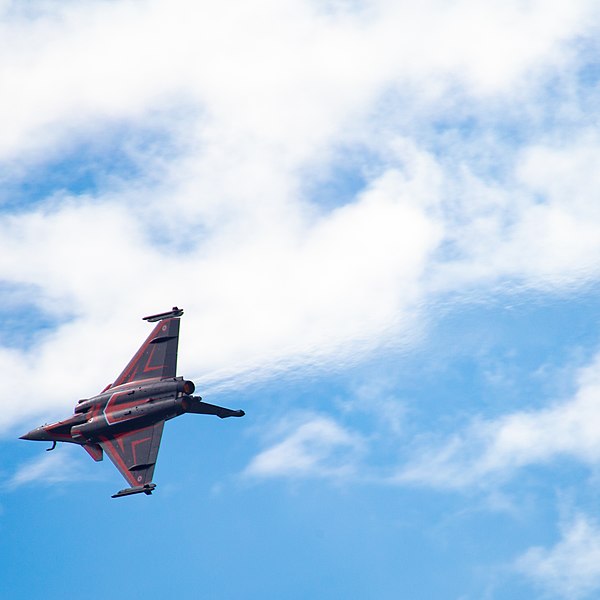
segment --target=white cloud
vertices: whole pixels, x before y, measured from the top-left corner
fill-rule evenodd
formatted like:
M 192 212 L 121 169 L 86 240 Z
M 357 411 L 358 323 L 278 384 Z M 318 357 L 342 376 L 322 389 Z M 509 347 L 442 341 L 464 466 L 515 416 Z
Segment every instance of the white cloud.
M 411 463 L 401 469 L 394 480 L 401 483 L 414 483 L 439 487 L 460 488 L 487 484 L 513 476 L 517 469 L 530 465 L 545 464 L 561 456 L 570 457 L 592 466 L 600 463 L 600 355 L 591 365 L 580 371 L 578 378 L 578 389 L 573 398 L 539 410 L 521 411 L 506 415 L 494 420 L 476 419 L 463 431 L 437 447 L 421 448 Z
M 440 238 L 439 228 L 406 193 L 411 181 L 390 170 L 355 202 L 326 215 L 297 220 L 284 216 L 261 221 L 261 207 L 245 212 L 228 226 L 209 230 L 197 250 L 180 253 L 154 246 L 131 216 L 116 205 L 87 203 L 67 204 L 53 211 L 38 211 L 0 220 L 0 271 L 4 278 L 19 284 L 37 286 L 40 297 L 33 302 L 52 315 L 76 318 L 44 336 L 28 351 L 4 348 L 3 374 L 12 384 L 13 403 L 4 411 L 4 424 L 12 423 L 16 414 L 39 411 L 42 406 L 69 407 L 79 395 L 93 394 L 117 373 L 147 332 L 138 318 L 147 312 L 178 304 L 186 308 L 180 365 L 186 376 L 214 378 L 263 369 L 270 370 L 307 362 L 352 359 L 383 337 L 388 337 L 416 313 L 420 299 L 418 281 L 428 257 Z M 26 404 L 20 401 L 24 385 L 44 392 Z M 254 227 L 248 228 L 247 217 L 254 219 Z
M 41 456 L 21 466 L 5 484 L 7 488 L 12 490 L 27 484 L 43 482 L 49 484 L 54 484 L 78 480 L 85 476 L 79 468 L 78 463 L 71 458 L 67 453 L 54 451 L 50 453 L 45 453 Z
M 580 514 L 567 523 L 562 524 L 562 538 L 551 548 L 533 547 L 526 551 L 516 562 L 516 569 L 529 578 L 550 597 L 564 598 L 570 600 L 595 596 L 600 586 L 600 525 L 585 515 Z
M 341 479 L 353 475 L 355 471 L 357 456 L 363 447 L 363 439 L 357 434 L 349 431 L 327 417 L 308 415 L 299 422 L 287 422 L 279 425 L 279 429 L 283 429 L 283 440 L 277 442 L 254 457 L 244 472 L 245 476 L 262 478 L 281 477 L 297 478 L 310 477 L 325 477 L 333 479 Z
M 548 142 L 522 147 L 515 155 L 514 166 L 501 180 L 486 179 L 473 173 L 468 164 L 462 163 L 456 177 L 444 172 L 448 186 L 455 196 L 441 203 L 447 235 L 445 240 L 452 251 L 447 259 L 443 256 L 432 279 L 434 288 L 455 291 L 464 286 L 493 285 L 500 281 L 542 290 L 571 289 L 597 278 L 600 271 L 600 213 L 596 199 L 600 189 L 600 183 L 592 166 L 594 158 L 600 150 L 597 134 L 587 127 L 567 142 Z
M 8 156 L 45 147 L 90 127 L 97 130 L 97 120 L 151 118 L 151 109 L 175 105 L 200 107 L 202 129 L 208 115 L 210 127 L 203 134 L 217 134 L 222 142 L 250 138 L 256 143 L 271 145 L 280 155 L 305 159 L 350 120 L 370 110 L 372 102 L 391 84 L 411 85 L 437 97 L 455 82 L 464 82 L 477 93 L 502 90 L 532 70 L 555 65 L 564 56 L 558 49 L 573 36 L 585 34 L 594 25 L 592 2 L 489 2 L 484 6 L 469 0 L 451 3 L 435 0 L 414 5 L 389 1 L 365 3 L 365 11 L 322 14 L 315 6 L 301 0 L 211 3 L 205 2 L 148 0 L 144 2 L 101 2 L 44 4 L 36 19 L 9 11 L 0 26 L 0 79 L 4 84 L 0 128 L 3 132 L 0 155 Z
M 180 357 L 181 373 L 213 381 L 246 374 L 258 376 L 292 365 L 344 363 L 385 342 L 411 338 L 410 328 L 434 294 L 503 277 L 559 280 L 576 272 L 596 269 L 598 219 L 564 200 L 573 190 L 566 184 L 543 190 L 542 165 L 549 152 L 560 163 L 560 150 L 536 145 L 507 184 L 495 186 L 473 175 L 463 177 L 459 157 L 436 158 L 402 129 L 402 123 L 444 118 L 460 103 L 510 103 L 513 96 L 535 103 L 544 72 L 568 67 L 576 59 L 568 44 L 597 27 L 591 2 L 489 2 L 484 11 L 475 1 L 410 3 L 384 2 L 324 6 L 297 0 L 211 3 L 147 1 L 143 2 L 29 3 L 27 12 L 12 3 L 0 4 L 0 107 L 0 168 L 9 180 L 16 164 L 27 173 L 28 161 L 59 157 L 67 149 L 123 129 L 163 131 L 170 144 L 134 156 L 142 174 L 131 181 L 108 180 L 92 198 L 57 194 L 27 211 L 0 215 L 0 279 L 35 290 L 30 303 L 51 316 L 75 318 L 40 337 L 30 350 L 2 348 L 0 376 L 8 382 L 0 429 L 31 415 L 68 409 L 77 397 L 95 392 L 117 373 L 147 331 L 137 317 L 178 303 L 186 309 Z M 365 186 L 332 211 L 319 206 L 318 197 L 306 197 L 306 181 L 333 168 L 340 147 L 373 153 L 377 167 L 364 167 Z M 446 244 L 454 245 L 463 260 L 437 262 Z M 591 141 L 576 167 L 583 173 L 595 149 Z M 535 192 L 548 197 L 542 207 L 531 199 Z M 572 164 L 557 174 L 566 181 Z M 462 203 L 446 193 L 454 188 Z M 36 390 L 23 402 L 23 390 Z

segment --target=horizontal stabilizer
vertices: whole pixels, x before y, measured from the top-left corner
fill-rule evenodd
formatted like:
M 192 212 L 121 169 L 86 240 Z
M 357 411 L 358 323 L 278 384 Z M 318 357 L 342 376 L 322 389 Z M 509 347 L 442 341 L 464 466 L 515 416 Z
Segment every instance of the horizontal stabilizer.
M 138 486 L 124 489 L 111 496 L 113 498 L 121 497 L 140 493 L 144 493 L 150 495 L 156 486 L 153 482 L 142 486 Z

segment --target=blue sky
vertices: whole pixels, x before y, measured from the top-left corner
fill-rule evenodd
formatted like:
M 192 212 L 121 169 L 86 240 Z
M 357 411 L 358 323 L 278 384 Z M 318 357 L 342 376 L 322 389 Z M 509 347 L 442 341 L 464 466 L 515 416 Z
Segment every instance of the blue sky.
M 587 599 L 600 595 L 600 528 L 598 470 L 600 463 L 600 231 L 598 7 L 592 1 L 389 1 L 232 0 L 221 4 L 185 1 L 0 2 L 0 376 L 4 382 L 0 415 L 0 586 L 6 598 L 64 598 L 65 588 L 95 598 L 126 595 L 150 598 L 386 598 L 476 600 L 530 598 Z M 167 423 L 154 477 L 156 494 L 113 500 L 109 496 L 125 484 L 110 462 L 95 463 L 77 447 L 62 444 L 53 452 L 17 437 L 37 425 L 70 415 L 77 399 L 90 396 L 114 379 L 149 331 L 140 317 L 176 305 L 184 307 L 178 373 L 194 380 L 206 401 L 246 410 L 244 419 L 225 420 L 189 415 Z

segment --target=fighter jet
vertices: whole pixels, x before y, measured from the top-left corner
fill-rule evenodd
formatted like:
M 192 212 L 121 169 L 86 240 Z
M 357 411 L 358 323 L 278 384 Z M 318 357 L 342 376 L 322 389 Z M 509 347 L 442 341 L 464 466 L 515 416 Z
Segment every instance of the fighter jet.
M 176 369 L 180 321 L 184 311 L 175 307 L 170 311 L 143 318 L 149 322 L 158 323 L 120 375 L 99 394 L 86 399 L 79 400 L 71 417 L 58 422 L 41 426 L 24 435 L 20 439 L 52 442 L 51 451 L 55 448 L 57 442 L 68 442 L 81 445 L 95 461 L 102 461 L 104 451 L 131 486 L 113 494 L 113 498 L 142 493 L 150 495 L 156 486 L 152 480 L 165 421 L 186 413 L 215 415 L 221 418 L 244 416 L 244 411 L 225 408 L 203 402 L 201 397 L 192 395 L 196 389 L 193 382 L 176 376 Z

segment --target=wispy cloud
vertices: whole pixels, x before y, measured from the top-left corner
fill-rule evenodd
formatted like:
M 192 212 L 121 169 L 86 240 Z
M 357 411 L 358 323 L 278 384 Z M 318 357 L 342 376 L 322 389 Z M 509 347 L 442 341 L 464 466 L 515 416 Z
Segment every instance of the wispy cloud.
M 360 435 L 343 427 L 330 418 L 316 415 L 307 415 L 299 421 L 280 423 L 279 428 L 283 427 L 284 432 L 279 440 L 253 458 L 244 471 L 244 476 L 258 478 L 302 478 L 323 477 L 334 480 L 344 479 L 354 475 L 358 458 L 363 449 L 363 440 Z
M 31 461 L 20 466 L 17 470 L 4 485 L 10 490 L 16 489 L 25 485 L 36 483 L 54 484 L 75 481 L 82 479 L 87 477 L 78 462 L 65 452 L 53 452 L 51 453 L 45 453 L 38 458 Z
M 583 514 L 579 514 L 567 522 L 561 524 L 561 539 L 551 547 L 532 547 L 519 557 L 515 564 L 516 569 L 527 577 L 549 597 L 572 600 L 595 597 L 600 586 L 600 526 L 595 520 Z
M 511 413 L 493 420 L 481 418 L 474 421 L 463 430 L 440 444 L 417 449 L 413 459 L 397 473 L 393 481 L 445 488 L 463 488 L 467 486 L 485 486 L 514 476 L 519 469 L 531 465 L 547 464 L 561 456 L 570 457 L 589 465 L 597 465 L 600 461 L 600 357 L 596 357 L 593 363 L 578 373 L 578 389 L 573 397 L 543 409 Z

